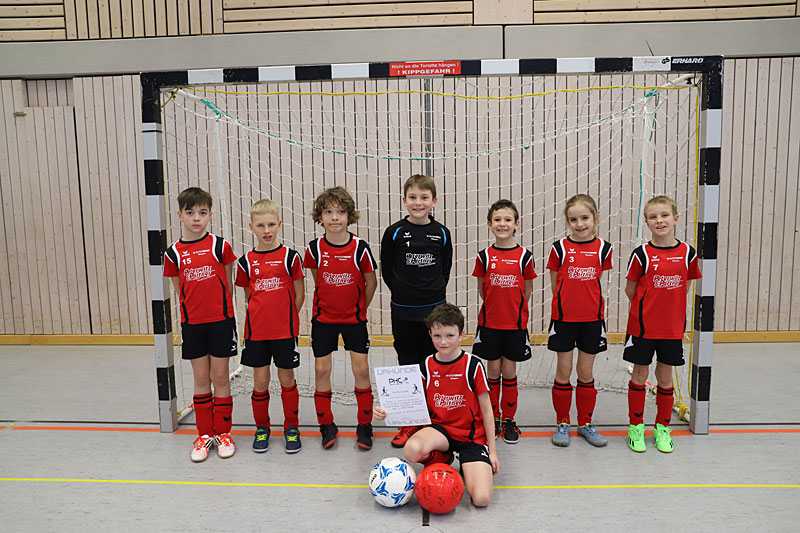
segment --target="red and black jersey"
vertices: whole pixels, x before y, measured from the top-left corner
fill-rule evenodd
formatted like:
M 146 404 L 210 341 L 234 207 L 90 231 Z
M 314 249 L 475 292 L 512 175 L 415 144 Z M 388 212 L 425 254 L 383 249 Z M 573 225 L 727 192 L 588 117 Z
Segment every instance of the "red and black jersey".
M 368 244 L 352 233 L 349 240 L 345 245 L 333 245 L 323 236 L 313 240 L 307 246 L 302 267 L 317 270 L 313 302 L 312 319 L 319 322 L 333 324 L 353 324 L 366 322 L 366 306 L 364 274 L 374 272 L 377 266 Z
M 627 326 L 627 333 L 634 336 L 651 339 L 683 339 L 685 330 L 688 284 L 688 280 L 701 278 L 697 254 L 694 248 L 686 243 L 679 241 L 677 245 L 670 247 L 658 247 L 650 243 L 643 244 L 634 250 L 630 258 L 626 278 L 637 283 L 636 290 L 631 305 Z
M 613 248 L 611 244 L 597 237 L 587 242 L 575 242 L 567 237 L 553 243 L 546 268 L 557 272 L 556 287 L 552 302 L 551 319 L 568 322 L 590 322 L 604 319 L 604 302 L 600 280 L 602 271 L 611 269 Z
M 478 319 L 479 325 L 495 329 L 512 330 L 526 329 L 529 316 L 529 308 L 525 293 L 525 281 L 534 279 L 537 275 L 534 270 L 534 263 L 532 253 L 518 245 L 512 248 L 499 248 L 493 245 L 479 252 L 477 256 L 472 276 L 482 278 L 483 300 Z
M 277 249 L 266 251 L 249 251 L 239 259 L 235 285 L 247 287 L 248 300 L 245 327 L 245 340 L 273 340 L 297 337 L 299 332 L 299 316 L 296 304 L 294 281 L 304 277 L 302 269 L 300 255 L 294 250 L 281 245 Z
M 441 362 L 433 355 L 428 356 L 420 365 L 429 413 L 432 422 L 443 426 L 454 440 L 465 442 L 469 441 L 487 445 L 486 434 L 478 398 L 482 393 L 488 393 L 489 388 L 484 368 L 479 359 L 470 353 L 462 351 L 461 355 L 451 362 Z
M 231 245 L 227 240 L 212 234 L 207 234 L 202 238 L 195 241 L 180 240 L 165 250 L 163 276 L 168 277 L 179 277 L 180 306 L 182 323 L 199 324 L 220 321 L 234 317 L 231 288 L 228 287 L 225 266 L 237 260 Z

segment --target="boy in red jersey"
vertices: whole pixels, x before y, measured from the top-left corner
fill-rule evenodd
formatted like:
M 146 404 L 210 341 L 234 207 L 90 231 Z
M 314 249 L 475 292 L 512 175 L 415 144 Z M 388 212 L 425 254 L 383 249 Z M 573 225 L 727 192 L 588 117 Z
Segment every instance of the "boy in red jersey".
M 344 187 L 333 187 L 324 191 L 316 198 L 312 212 L 312 219 L 323 226 L 326 234 L 311 241 L 306 248 L 303 267 L 311 270 L 315 283 L 313 302 L 311 340 L 315 361 L 315 405 L 324 449 L 329 449 L 337 439 L 338 431 L 331 409 L 331 386 L 332 354 L 338 347 L 338 337 L 342 335 L 345 347 L 350 353 L 358 411 L 357 446 L 367 450 L 372 447 L 372 412 L 374 399 L 371 387 L 368 357 L 369 341 L 366 323 L 366 310 L 374 295 L 377 285 L 375 270 L 377 266 L 367 243 L 347 230 L 347 226 L 358 221 L 359 217 L 353 198 Z
M 657 196 L 646 203 L 643 211 L 646 223 L 652 234 L 652 240 L 636 248 L 631 255 L 627 272 L 626 294 L 631 301 L 623 359 L 634 364 L 628 395 L 630 425 L 628 446 L 635 452 L 645 452 L 643 413 L 645 402 L 645 385 L 654 353 L 657 359 L 655 374 L 657 381 L 657 412 L 654 434 L 657 450 L 670 454 L 674 448 L 669 427 L 673 405 L 672 367 L 684 365 L 682 342 L 685 328 L 687 294 L 690 280 L 701 278 L 696 251 L 693 247 L 675 238 L 675 225 L 678 220 L 677 204 L 668 196 Z
M 593 427 L 592 418 L 597 396 L 593 375 L 593 367 L 596 355 L 607 349 L 604 315 L 605 305 L 600 282 L 603 271 L 612 269 L 612 245 L 598 237 L 599 214 L 594 199 L 587 194 L 577 194 L 567 200 L 564 210 L 569 236 L 553 243 L 548 260 L 553 297 L 547 349 L 557 353 L 557 366 L 552 392 L 552 401 L 556 416 L 557 428 L 551 439 L 554 445 L 564 447 L 570 444 L 570 413 L 573 388 L 570 381 L 573 367 L 573 353 L 577 346 L 577 386 L 575 390 L 575 401 L 577 409 L 578 433 L 594 446 L 601 447 L 607 445 L 607 439 Z
M 489 394 L 489 388 L 483 366 L 478 358 L 460 349 L 459 345 L 464 335 L 464 316 L 458 307 L 447 302 L 435 307 L 426 320 L 437 353 L 429 356 L 420 364 L 428 409 L 432 423 L 412 435 L 404 447 L 404 453 L 407 460 L 427 465 L 438 462 L 450 463 L 453 459 L 453 452 L 458 453 L 466 490 L 476 507 L 487 507 L 491 500 L 493 488 L 493 475 L 497 473 L 499 467 L 494 438 L 486 438 L 494 432 L 492 410 Z M 387 414 L 379 407 L 375 407 L 375 417 L 381 421 Z
M 235 444 L 230 435 L 233 401 L 230 393 L 229 358 L 237 354 L 237 340 L 231 290 L 233 265 L 236 258 L 229 241 L 205 231 L 211 218 L 212 198 L 208 192 L 198 188 L 188 188 L 178 195 L 178 216 L 183 225 L 182 238 L 165 251 L 163 275 L 169 278 L 179 297 L 181 313 L 182 358 L 191 361 L 194 384 L 194 409 L 199 437 L 195 441 L 190 457 L 195 462 L 204 461 L 208 456 L 208 450 L 216 444 L 220 458 L 230 458 L 235 452 Z
M 449 229 L 432 217 L 430 213 L 437 202 L 435 181 L 429 176 L 417 174 L 408 178 L 403 185 L 403 203 L 409 214 L 385 229 L 381 242 L 381 274 L 385 284 L 391 292 L 391 313 L 393 344 L 400 365 L 418 364 L 435 351 L 424 320 L 435 306 L 445 301 L 445 294 L 452 264 L 453 247 Z M 411 434 L 419 428 L 413 427 L 401 427 L 391 442 L 393 447 L 402 448 Z
M 495 436 L 502 434 L 504 442 L 512 444 L 519 442 L 520 432 L 515 421 L 518 394 L 516 364 L 532 358 L 527 328 L 529 313 L 528 303 L 535 274 L 532 253 L 515 243 L 514 235 L 520 225 L 518 209 L 511 200 L 499 200 L 490 207 L 487 217 L 487 223 L 496 240 L 495 244 L 479 252 L 472 275 L 478 278 L 479 293 L 483 301 L 478 318 L 478 328 L 473 347 L 473 354 L 487 360 L 488 382 L 490 386 L 490 397 L 494 418 Z M 501 374 L 502 378 L 502 416 L 501 411 Z
M 301 448 L 298 415 L 299 396 L 293 370 L 299 366 L 297 339 L 299 328 L 299 311 L 304 301 L 305 289 L 300 254 L 279 242 L 281 223 L 278 206 L 270 200 L 261 200 L 252 205 L 250 228 L 257 240 L 256 248 L 239 258 L 236 285 L 245 288 L 247 311 L 245 323 L 245 344 L 241 359 L 243 365 L 253 367 L 254 385 L 251 400 L 256 429 L 253 450 L 259 454 L 268 451 L 270 434 L 269 401 L 270 366 L 273 356 L 278 370 L 284 416 L 285 453 L 297 453 Z

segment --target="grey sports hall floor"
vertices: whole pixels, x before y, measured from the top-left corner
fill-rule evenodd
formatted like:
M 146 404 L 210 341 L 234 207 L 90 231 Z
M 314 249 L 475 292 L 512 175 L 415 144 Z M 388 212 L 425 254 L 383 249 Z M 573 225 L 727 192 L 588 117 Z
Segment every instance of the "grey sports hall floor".
M 800 344 L 719 344 L 715 346 L 712 393 L 711 434 L 704 436 L 685 435 L 683 423 L 674 423 L 676 450 L 672 455 L 660 454 L 651 443 L 647 453 L 637 455 L 627 449 L 624 435 L 627 413 L 625 394 L 600 393 L 594 422 L 612 436 L 606 449 L 595 449 L 576 437 L 569 448 L 557 450 L 543 433 L 553 419 L 549 389 L 526 389 L 521 396 L 519 422 L 528 435 L 516 446 L 497 443 L 501 464 L 493 502 L 488 509 L 474 509 L 466 497 L 452 514 L 430 517 L 430 528 L 423 528 L 423 511 L 415 501 L 401 509 L 384 509 L 375 504 L 365 486 L 368 469 L 380 458 L 399 454 L 383 436 L 369 453 L 357 450 L 353 438 L 341 438 L 332 451 L 322 451 L 315 430 L 311 400 L 301 402 L 304 450 L 293 457 L 282 452 L 282 439 L 274 437 L 268 454 L 253 454 L 248 437 L 238 436 L 239 450 L 231 460 L 221 460 L 214 454 L 206 463 L 192 464 L 187 456 L 194 436 L 189 432 L 162 435 L 157 429 L 153 357 L 151 348 L 103 347 L 0 347 L 0 531 L 201 531 L 378 531 L 382 532 L 435 531 L 611 530 L 616 529 L 797 531 L 800 493 L 800 415 L 796 390 L 800 377 Z M 236 397 L 234 431 L 252 431 L 248 397 Z M 337 419 L 344 424 L 355 419 L 351 408 L 337 410 Z M 282 420 L 279 404 L 273 402 L 273 423 Z M 656 404 L 648 402 L 646 420 L 651 423 Z

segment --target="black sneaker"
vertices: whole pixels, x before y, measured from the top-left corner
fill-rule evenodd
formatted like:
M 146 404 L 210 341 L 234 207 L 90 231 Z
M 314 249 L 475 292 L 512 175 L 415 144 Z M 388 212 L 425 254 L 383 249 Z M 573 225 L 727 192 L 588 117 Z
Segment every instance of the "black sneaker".
M 338 433 L 338 428 L 334 422 L 330 422 L 332 423 L 320 425 L 320 431 L 322 439 L 322 446 L 325 450 L 331 448 L 337 439 Z
M 373 429 L 372 424 L 369 423 L 365 424 L 358 424 L 356 433 L 357 437 L 357 445 L 364 450 L 368 450 L 372 448 L 373 442 Z
M 256 431 L 254 440 L 252 446 L 253 451 L 257 453 L 263 453 L 268 451 L 269 445 L 270 432 L 270 428 L 263 426 L 259 426 Z
M 515 421 L 507 418 L 503 423 L 503 440 L 507 443 L 511 444 L 515 444 L 519 441 L 521 433 Z
M 495 417 L 494 421 L 495 433 L 494 437 L 497 438 L 502 434 L 502 423 L 500 419 Z

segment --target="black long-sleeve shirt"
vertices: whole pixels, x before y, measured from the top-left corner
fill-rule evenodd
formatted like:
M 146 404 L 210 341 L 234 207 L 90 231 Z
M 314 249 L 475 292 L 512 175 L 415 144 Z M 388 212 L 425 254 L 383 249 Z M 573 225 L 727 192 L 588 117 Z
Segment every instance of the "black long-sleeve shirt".
M 412 224 L 406 217 L 386 228 L 381 243 L 381 275 L 392 296 L 392 314 L 397 318 L 422 322 L 435 305 L 445 301 L 447 284 L 449 280 L 453 254 L 452 241 L 449 229 L 432 218 L 424 225 Z

